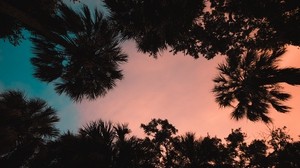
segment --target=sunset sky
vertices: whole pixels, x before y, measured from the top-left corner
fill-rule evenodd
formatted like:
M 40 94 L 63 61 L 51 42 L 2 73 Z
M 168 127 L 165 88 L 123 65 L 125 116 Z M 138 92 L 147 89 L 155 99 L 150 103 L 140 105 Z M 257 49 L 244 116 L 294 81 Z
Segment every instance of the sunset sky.
M 248 120 L 235 121 L 230 118 L 230 113 L 232 109 L 226 109 L 220 108 L 214 100 L 214 96 L 211 91 L 213 87 L 213 78 L 217 75 L 216 66 L 223 61 L 224 57 L 220 56 L 211 60 L 207 60 L 203 58 L 196 59 L 182 54 L 173 55 L 167 52 L 163 53 L 156 59 L 136 52 L 135 45 L 133 42 L 129 42 L 124 45 L 125 52 L 129 54 L 129 62 L 123 66 L 125 77 L 114 90 L 104 97 L 92 102 L 88 101 L 75 105 L 79 112 L 79 122 L 83 123 L 97 118 L 101 118 L 118 122 L 128 122 L 130 127 L 135 135 L 143 135 L 142 131 L 139 127 L 141 123 L 147 123 L 153 118 L 166 118 L 179 129 L 179 135 L 189 131 L 204 136 L 208 133 L 213 136 L 224 137 L 228 135 L 232 128 L 237 128 L 241 127 L 243 131 L 247 133 L 250 138 L 257 138 L 261 136 L 265 136 L 268 132 L 268 128 L 287 126 L 290 133 L 297 137 L 300 129 L 299 118 L 300 102 L 300 88 L 283 85 L 288 92 L 292 94 L 292 99 L 286 103 L 293 108 L 289 114 L 280 114 L 271 110 L 270 115 L 274 120 L 273 125 L 266 125 L 260 122 L 254 123 Z M 291 65 L 296 66 L 299 61 L 299 55 L 296 48 L 291 48 L 289 52 L 282 58 L 285 58 L 281 66 L 286 66 Z
M 231 108 L 227 109 L 219 108 L 218 104 L 214 102 L 214 96 L 211 91 L 213 87 L 213 83 L 212 79 L 217 75 L 216 66 L 223 61 L 224 56 L 218 56 L 211 60 L 207 60 L 203 58 L 196 59 L 182 54 L 173 55 L 167 51 L 160 54 L 157 59 L 152 58 L 147 55 L 137 52 L 134 42 L 130 41 L 123 44 L 124 52 L 129 55 L 129 59 L 128 63 L 121 65 L 124 72 L 124 79 L 118 82 L 117 87 L 111 91 L 106 96 L 93 101 L 84 101 L 80 103 L 74 103 L 67 97 L 56 94 L 51 84 L 43 83 L 32 77 L 33 68 L 29 61 L 32 56 L 31 51 L 31 43 L 27 40 L 23 41 L 18 47 L 13 46 L 6 41 L 0 40 L 0 90 L 9 89 L 18 89 L 27 93 L 28 97 L 38 97 L 47 101 L 50 105 L 56 109 L 61 120 L 57 126 L 63 131 L 70 130 L 75 131 L 80 127 L 88 122 L 100 119 L 123 123 L 128 123 L 133 135 L 144 136 L 139 124 L 148 122 L 153 118 L 158 118 L 167 119 L 178 129 L 180 134 L 190 131 L 196 133 L 197 136 L 215 135 L 221 138 L 223 138 L 230 133 L 231 129 L 240 128 L 246 133 L 250 139 L 267 136 L 268 128 L 287 126 L 289 132 L 295 139 L 300 133 L 300 87 L 283 85 L 286 91 L 292 94 L 292 97 L 286 104 L 292 107 L 291 112 L 286 114 L 280 114 L 274 111 L 270 111 L 270 115 L 273 120 L 273 125 L 266 125 L 260 122 L 254 123 L 246 119 L 238 121 L 232 120 L 230 117 Z M 300 67 L 300 57 L 299 50 L 295 47 L 290 47 L 288 51 L 283 58 L 281 66 L 285 66 Z

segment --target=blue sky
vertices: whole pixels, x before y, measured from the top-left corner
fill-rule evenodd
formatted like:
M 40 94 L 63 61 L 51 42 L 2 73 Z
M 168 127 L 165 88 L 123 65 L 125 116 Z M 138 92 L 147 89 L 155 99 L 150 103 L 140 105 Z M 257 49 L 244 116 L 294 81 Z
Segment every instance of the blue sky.
M 14 46 L 10 44 L 7 40 L 5 41 L 1 39 L 0 42 L 0 89 L 1 91 L 9 89 L 17 89 L 22 91 L 26 94 L 28 98 L 37 97 L 46 100 L 49 105 L 57 110 L 59 116 L 61 120 L 56 126 L 63 131 L 70 130 L 74 131 L 78 128 L 77 123 L 78 117 L 78 111 L 75 107 L 72 101 L 67 97 L 62 95 L 61 96 L 55 93 L 52 85 L 45 83 L 33 78 L 33 67 L 30 62 L 30 58 L 33 56 L 31 52 L 32 46 L 30 40 L 23 40 L 18 46 Z M 28 36 L 28 32 L 23 35 Z
M 76 108 L 76 104 L 67 97 L 63 95 L 59 95 L 54 91 L 54 87 L 50 84 L 45 83 L 38 80 L 33 77 L 33 67 L 30 62 L 30 58 L 33 56 L 32 51 L 32 45 L 30 40 L 25 40 L 30 37 L 28 31 L 23 34 L 26 38 L 18 46 L 14 46 L 7 40 L 0 39 L 0 91 L 11 89 L 15 89 L 23 91 L 29 98 L 33 97 L 37 97 L 46 100 L 49 105 L 57 110 L 60 121 L 56 126 L 63 132 L 68 130 L 75 131 L 84 124 L 79 122 L 79 112 Z M 95 7 L 100 8 L 102 1 L 90 0 L 84 0 L 80 2 L 87 4 L 92 10 Z M 71 3 L 70 0 L 64 0 L 68 5 L 72 5 L 75 9 L 82 5 L 79 3 Z

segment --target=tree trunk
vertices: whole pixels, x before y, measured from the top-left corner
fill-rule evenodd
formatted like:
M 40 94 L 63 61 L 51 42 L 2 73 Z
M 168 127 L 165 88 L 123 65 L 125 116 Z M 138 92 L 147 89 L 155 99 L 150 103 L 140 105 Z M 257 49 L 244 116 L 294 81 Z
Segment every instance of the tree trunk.
M 23 24 L 27 27 L 32 30 L 38 34 L 43 36 L 47 38 L 49 40 L 56 43 L 61 45 L 66 48 L 71 47 L 73 47 L 64 39 L 58 35 L 49 31 L 35 19 L 30 16 L 29 16 L 24 12 L 14 7 L 6 2 L 2 0 L 0 0 L 0 12 L 17 20 Z

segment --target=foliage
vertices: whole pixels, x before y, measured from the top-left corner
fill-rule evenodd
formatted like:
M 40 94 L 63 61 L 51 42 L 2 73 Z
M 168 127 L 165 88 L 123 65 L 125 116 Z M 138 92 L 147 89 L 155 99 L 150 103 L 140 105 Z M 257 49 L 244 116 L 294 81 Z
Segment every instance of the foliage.
M 111 17 L 117 28 L 122 34 L 125 39 L 133 39 L 136 41 L 138 50 L 156 56 L 159 51 L 165 50 L 169 46 L 173 47 L 174 52 L 183 51 L 179 48 L 181 43 L 186 42 L 189 40 L 190 31 L 197 22 L 196 18 L 200 16 L 204 7 L 204 1 L 200 0 L 191 0 L 187 1 L 183 0 L 146 0 L 148 1 L 138 0 L 121 1 L 115 0 L 105 0 L 106 5 L 111 12 Z M 186 51 L 187 54 L 196 54 L 189 51 Z
M 197 58 L 201 55 L 208 59 L 220 54 L 228 56 L 225 63 L 219 65 L 220 75 L 214 79 L 216 100 L 221 107 L 233 107 L 232 117 L 236 119 L 247 118 L 252 121 L 272 122 L 268 115 L 270 107 L 284 114 L 291 109 L 282 103 L 290 98 L 290 94 L 282 92 L 281 83 L 300 85 L 300 70 L 296 68 L 279 68 L 277 62 L 284 52 L 283 48 L 287 45 L 300 45 L 300 16 L 300 0 L 218 0 L 188 0 L 131 0 L 127 1 L 103 0 L 112 14 L 107 19 L 96 9 L 92 11 L 85 5 L 79 12 L 67 6 L 60 0 L 32 0 L 28 2 L 17 0 L 0 0 L 0 38 L 9 40 L 12 44 L 17 45 L 23 37 L 22 30 L 28 30 L 31 34 L 31 39 L 34 45 L 32 63 L 35 67 L 34 76 L 42 81 L 54 83 L 57 92 L 66 94 L 75 101 L 80 101 L 85 98 L 92 99 L 103 96 L 116 85 L 116 80 L 121 80 L 123 76 L 119 68 L 120 64 L 127 61 L 127 55 L 121 52 L 120 43 L 124 40 L 132 39 L 136 41 L 138 50 L 156 56 L 159 52 L 170 48 L 173 53 L 182 52 Z M 141 125 L 148 137 L 143 138 L 127 137 L 130 131 L 127 125 L 114 124 L 100 120 L 89 124 L 82 128 L 75 134 L 69 132 L 61 135 L 56 140 L 52 139 L 59 133 L 53 124 L 58 121 L 55 111 L 41 99 L 27 99 L 20 91 L 8 91 L 0 94 L 0 146 L 0 167 L 117 167 L 276 167 L 300 167 L 300 143 L 293 141 L 284 129 L 271 130 L 271 139 L 267 140 L 254 139 L 249 145 L 245 141 L 246 135 L 239 129 L 235 130 L 223 141 L 216 137 L 207 136 L 198 139 L 191 133 L 181 136 L 176 135 L 177 129 L 166 120 L 154 119 L 147 124 Z
M 0 165 L 7 165 L 7 167 L 18 167 L 22 165 L 22 163 L 27 161 L 34 156 L 39 148 L 44 145 L 52 138 L 58 135 L 58 131 L 54 125 L 59 120 L 54 109 L 48 106 L 45 101 L 37 98 L 31 99 L 26 98 L 24 94 L 20 91 L 8 90 L 0 94 L 0 143 L 1 147 L 0 154 Z
M 254 37 L 251 39 L 255 41 L 256 47 L 262 48 L 277 48 L 285 44 L 299 45 L 299 25 L 299 12 L 300 2 L 296 0 L 267 0 L 263 1 L 255 0 L 242 1 L 236 0 L 224 0 L 222 1 L 212 1 L 212 7 L 217 11 L 228 14 L 231 18 L 230 22 L 236 23 L 234 22 L 245 21 L 242 24 L 243 27 L 250 27 L 254 30 L 256 30 Z M 235 30 L 235 33 L 243 33 L 246 29 Z M 247 45 L 244 47 L 249 48 Z
M 270 107 L 272 107 L 279 112 L 284 113 L 289 111 L 290 107 L 283 105 L 282 102 L 287 100 L 291 97 L 288 93 L 284 93 L 281 88 L 280 83 L 286 83 L 292 85 L 300 85 L 300 68 L 278 68 L 278 62 L 285 50 L 269 51 L 255 51 L 249 50 L 244 56 L 238 57 L 228 57 L 225 63 L 219 64 L 218 68 L 221 74 L 214 79 L 215 85 L 213 91 L 216 96 L 216 102 L 222 107 L 233 107 L 232 117 L 238 120 L 245 117 L 252 121 L 258 121 L 260 120 L 266 123 L 271 122 L 271 119 L 267 115 Z
M 7 3 L 24 12 L 28 15 L 35 18 L 37 20 L 43 24 L 45 24 L 49 26 L 50 27 L 54 25 L 49 24 L 50 20 L 50 16 L 56 12 L 58 6 L 62 3 L 61 0 L 32 0 L 28 1 L 18 0 L 0 0 Z M 1 22 L 0 29 L 0 38 L 8 39 L 11 43 L 15 45 L 19 44 L 21 39 L 23 39 L 22 30 L 26 29 L 27 30 L 32 31 L 32 29 L 25 24 L 21 22 L 17 19 L 6 15 L 6 14 L 2 13 L 2 10 L 0 10 L 0 18 Z
M 109 22 L 103 18 L 103 16 L 99 11 L 95 10 L 92 14 L 86 5 L 84 6 L 81 13 L 77 13 L 70 8 L 62 5 L 60 8 L 60 18 L 67 28 L 68 33 L 60 38 L 65 39 L 67 44 L 60 45 L 56 43 L 56 41 L 47 40 L 47 38 L 43 36 L 37 36 L 32 38 L 34 46 L 34 51 L 35 56 L 32 60 L 32 62 L 35 67 L 35 76 L 41 80 L 47 82 L 53 82 L 55 85 L 55 90 L 59 93 L 65 93 L 75 101 L 79 101 L 85 98 L 90 99 L 94 99 L 105 94 L 116 85 L 116 80 L 122 79 L 122 73 L 119 69 L 119 64 L 127 61 L 127 55 L 122 53 L 118 45 L 117 34 L 113 31 L 110 28 Z
M 139 138 L 130 135 L 130 130 L 126 124 L 115 124 L 111 122 L 106 122 L 102 120 L 93 121 L 79 129 L 77 133 L 68 132 L 61 134 L 58 138 L 47 141 L 47 143 L 38 143 L 39 149 L 27 160 L 19 160 L 13 167 L 20 167 L 22 166 L 34 168 L 45 167 L 45 168 L 70 167 L 78 168 L 83 167 L 126 168 L 142 168 L 167 167 L 172 168 L 221 167 L 230 168 L 239 167 L 243 168 L 250 167 L 299 167 L 300 147 L 300 142 L 292 140 L 285 127 L 271 130 L 269 138 L 260 139 L 256 139 L 246 142 L 247 136 L 240 128 L 234 130 L 223 140 L 216 137 L 207 136 L 198 138 L 193 133 L 189 133 L 179 136 L 176 135 L 177 129 L 165 119 L 153 119 L 147 124 L 141 124 L 147 136 L 143 138 Z M 1 167 L 6 166 L 8 163 L 2 160 L 8 156 L 1 154 Z M 28 157 L 26 153 L 18 153 L 20 158 Z M 28 132 L 27 136 L 32 135 L 34 132 Z M 0 143 L 3 144 L 4 140 L 2 137 Z M 4 124 L 0 127 L 4 129 Z M 37 145 L 32 143 L 32 147 Z M 16 141 L 12 139 L 10 142 Z
M 156 160 L 155 162 L 157 163 L 155 167 L 164 167 L 168 168 L 181 165 L 180 164 L 180 158 L 177 151 L 175 150 L 174 145 L 174 143 L 178 140 L 175 137 L 177 130 L 173 125 L 168 122 L 168 120 L 157 119 L 153 119 L 146 125 L 141 123 L 141 127 L 145 130 L 144 131 L 147 135 L 147 137 L 153 144 L 155 148 L 154 149 Z
M 209 59 L 219 54 L 231 56 L 237 56 L 249 49 L 255 50 L 262 49 L 277 49 L 287 44 L 299 45 L 299 11 L 300 3 L 296 0 L 268 0 L 264 1 L 254 0 L 245 1 L 233 0 L 226 0 L 216 1 L 210 0 L 204 1 L 196 0 L 187 2 L 182 0 L 162 1 L 157 1 L 153 0 L 149 1 L 137 0 L 124 1 L 110 0 L 105 0 L 107 7 L 111 10 L 113 19 L 125 38 L 130 38 L 136 41 L 139 50 L 155 55 L 159 51 L 164 50 L 170 47 L 172 52 L 183 52 L 197 58 L 201 55 Z M 265 10 L 267 6 L 270 10 Z
M 62 3 L 58 4 L 53 12 L 43 11 L 47 16 L 40 16 L 45 20 L 41 21 L 37 15 L 31 15 L 22 9 L 18 9 L 13 3 L 3 1 L 0 6 L 3 13 L 10 17 L 17 19 L 28 28 L 32 32 L 33 52 L 35 55 L 31 61 L 35 68 L 34 76 L 42 81 L 54 83 L 56 91 L 60 94 L 64 93 L 75 101 L 80 101 L 84 98 L 90 99 L 94 99 L 100 96 L 104 96 L 108 91 L 116 86 L 116 80 L 121 80 L 123 76 L 122 72 L 119 68 L 120 64 L 127 61 L 127 55 L 122 52 L 119 45 L 118 32 L 113 30 L 109 21 L 103 17 L 102 13 L 95 9 L 92 13 L 87 6 L 83 5 L 80 12 L 78 12 Z M 10 10 L 3 10 L 8 6 Z
M 33 1 L 25 5 L 17 0 L 10 1 L 2 0 L 0 6 L 6 29 L 12 32 L 3 31 L 4 35 L 0 36 L 1 39 L 9 35 L 13 40 L 21 36 L 21 29 L 25 28 L 32 31 L 35 57 L 31 60 L 36 68 L 34 75 L 42 81 L 55 83 L 57 93 L 65 93 L 75 101 L 80 101 L 85 98 L 94 99 L 105 94 L 116 85 L 116 80 L 122 79 L 123 75 L 119 68 L 120 64 L 127 61 L 127 56 L 121 52 L 119 45 L 122 40 L 132 39 L 136 41 L 138 50 L 155 56 L 161 51 L 170 47 L 174 53 L 183 52 L 197 58 L 201 55 L 209 59 L 218 54 L 226 55 L 231 59 L 243 57 L 245 50 L 249 53 L 273 51 L 278 53 L 286 44 L 299 45 L 299 13 L 300 5 L 298 0 L 267 0 L 262 2 L 257 0 L 244 1 L 232 0 L 211 1 L 195 0 L 186 1 L 182 0 L 150 0 L 146 1 L 140 0 L 121 1 L 113 0 L 104 0 L 105 4 L 110 12 L 110 17 L 104 19 L 101 13 L 96 10 L 92 13 L 85 5 L 80 13 L 74 11 L 59 0 L 45 0 L 37 2 Z M 264 122 L 270 122 L 269 118 L 264 114 L 267 108 L 264 102 L 259 102 L 259 106 L 254 111 L 260 110 L 259 114 L 248 113 L 250 120 L 264 120 Z M 286 107 L 275 103 L 277 111 L 287 111 Z M 259 70 L 269 76 L 274 74 L 264 69 Z M 235 119 L 243 116 L 242 112 L 236 112 Z M 298 80 L 294 83 L 290 77 L 288 83 L 298 85 Z M 285 72 L 293 74 L 296 70 L 291 69 Z M 270 6 L 272 10 L 265 10 L 265 6 Z M 8 5 L 10 5 L 9 9 L 5 10 Z M 276 84 L 270 87 L 277 87 Z

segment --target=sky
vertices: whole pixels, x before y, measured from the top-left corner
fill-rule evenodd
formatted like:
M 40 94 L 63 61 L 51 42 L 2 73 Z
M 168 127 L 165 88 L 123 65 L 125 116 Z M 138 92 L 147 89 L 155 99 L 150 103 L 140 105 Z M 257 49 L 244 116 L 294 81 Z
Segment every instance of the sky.
M 292 107 L 291 113 L 281 114 L 272 110 L 270 112 L 270 117 L 273 118 L 273 125 L 266 125 L 260 122 L 252 122 L 245 119 L 237 121 L 230 119 L 231 108 L 220 108 L 214 99 L 212 91 L 213 83 L 212 79 L 218 74 L 216 66 L 224 60 L 224 56 L 218 56 L 211 60 L 207 60 L 203 58 L 196 59 L 179 53 L 175 55 L 166 51 L 160 54 L 157 59 L 150 57 L 146 54 L 138 53 L 134 42 L 130 41 L 123 44 L 124 52 L 129 55 L 129 61 L 121 66 L 124 73 L 124 79 L 118 82 L 117 86 L 105 96 L 93 101 L 84 101 L 80 103 L 74 103 L 66 96 L 55 93 L 52 85 L 44 83 L 32 77 L 33 68 L 29 61 L 32 56 L 31 49 L 32 46 L 29 40 L 25 40 L 18 46 L 13 46 L 6 41 L 0 40 L 0 90 L 11 89 L 18 89 L 24 91 L 28 97 L 38 97 L 47 101 L 49 105 L 56 109 L 61 120 L 56 126 L 64 132 L 68 130 L 75 131 L 87 123 L 99 119 L 108 120 L 118 123 L 128 123 L 133 135 L 144 136 L 140 123 L 148 123 L 151 119 L 156 118 L 168 119 L 179 131 L 179 135 L 189 132 L 196 133 L 197 137 L 209 135 L 224 138 L 230 133 L 232 129 L 241 128 L 247 135 L 249 139 L 267 137 L 269 129 L 286 126 L 289 133 L 296 139 L 299 134 L 300 126 L 299 122 L 300 114 L 300 87 L 284 85 L 284 90 L 292 94 L 292 97 L 286 104 Z M 279 66 L 285 67 L 289 66 L 296 67 L 300 67 L 300 58 L 299 50 L 295 47 L 290 47 Z M 93 6 L 92 1 L 88 1 L 89 5 Z
M 100 98 L 95 101 L 85 101 L 75 107 L 80 111 L 79 116 L 81 124 L 82 123 L 98 118 L 123 123 L 127 122 L 135 135 L 143 135 L 143 131 L 140 127 L 140 123 L 147 123 L 153 118 L 157 118 L 168 119 L 179 131 L 180 136 L 186 132 L 192 132 L 199 136 L 205 136 L 208 134 L 212 136 L 225 137 L 230 133 L 232 129 L 242 128 L 242 131 L 246 132 L 249 138 L 258 138 L 267 136 L 270 129 L 280 127 L 287 126 L 287 130 L 297 138 L 300 128 L 299 122 L 300 98 L 299 94 L 300 88 L 283 85 L 288 92 L 292 94 L 292 99 L 287 104 L 293 108 L 290 113 L 284 114 L 280 114 L 274 111 L 270 111 L 270 115 L 273 119 L 273 125 L 266 125 L 260 122 L 252 122 L 246 119 L 238 121 L 232 120 L 230 116 L 231 109 L 220 108 L 215 101 L 212 91 L 213 85 L 212 79 L 218 74 L 216 68 L 218 64 L 224 61 L 224 56 L 218 56 L 211 60 L 207 60 L 203 58 L 196 59 L 182 54 L 173 55 L 167 52 L 162 53 L 157 59 L 152 58 L 147 55 L 136 52 L 135 46 L 134 42 L 127 42 L 124 46 L 124 51 L 129 54 L 129 59 L 128 63 L 121 66 L 125 74 L 125 78 L 119 82 L 116 88 L 107 94 L 104 98 Z M 291 65 L 300 67 L 299 60 L 299 52 L 296 48 L 290 47 L 289 52 L 283 57 L 284 61 L 281 64 L 282 67 Z
M 47 101 L 48 105 L 56 109 L 57 113 L 60 118 L 60 122 L 56 125 L 63 131 L 71 130 L 74 131 L 78 128 L 79 118 L 78 116 L 79 112 L 76 107 L 68 97 L 64 96 L 60 96 L 56 94 L 52 85 L 51 84 L 43 83 L 37 79 L 33 78 L 33 67 L 30 63 L 30 59 L 33 55 L 31 52 L 31 42 L 27 40 L 23 40 L 19 46 L 13 46 L 7 41 L 1 39 L 0 42 L 0 91 L 11 89 L 15 89 L 24 92 L 27 98 L 31 98 L 35 97 L 43 99 Z M 25 37 L 29 34 L 25 33 Z

